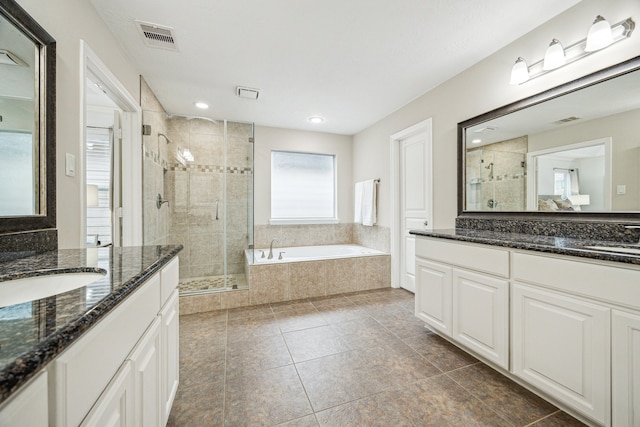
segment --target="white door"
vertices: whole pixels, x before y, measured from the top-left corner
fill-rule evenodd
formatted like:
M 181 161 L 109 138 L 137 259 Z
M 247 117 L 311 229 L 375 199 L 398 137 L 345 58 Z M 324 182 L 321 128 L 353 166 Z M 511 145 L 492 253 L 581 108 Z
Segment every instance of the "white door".
M 430 128 L 400 140 L 400 166 L 399 170 L 400 178 L 400 234 L 402 241 L 400 247 L 400 286 L 415 293 L 415 237 L 408 232 L 413 229 L 420 229 L 431 228 L 430 219 L 431 211 L 431 146 Z

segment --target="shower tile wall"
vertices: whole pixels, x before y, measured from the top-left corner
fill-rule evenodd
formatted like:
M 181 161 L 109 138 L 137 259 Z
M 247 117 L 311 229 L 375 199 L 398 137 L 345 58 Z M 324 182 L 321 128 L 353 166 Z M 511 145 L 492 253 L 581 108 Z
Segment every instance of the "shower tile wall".
M 188 149 L 193 155 L 195 161 L 182 163 L 175 161 L 171 164 L 166 177 L 172 218 L 170 233 L 170 242 L 184 244 L 184 249 L 180 254 L 180 279 L 224 275 L 225 220 L 226 226 L 227 274 L 244 274 L 244 253 L 248 240 L 249 183 L 252 178 L 251 159 L 251 147 L 247 140 L 252 136 L 252 124 L 227 123 L 227 167 L 224 166 L 225 147 L 224 122 L 172 116 L 168 121 L 168 134 L 173 143 L 169 146 L 172 158 L 179 159 L 181 150 Z M 226 199 L 224 192 L 226 176 Z
M 143 112 L 142 118 L 144 125 L 150 125 L 152 130 L 151 135 L 143 135 L 143 213 L 143 240 L 145 245 L 155 245 L 169 243 L 170 226 L 171 220 L 169 207 L 165 204 L 158 210 L 156 206 L 156 198 L 159 193 L 163 198 L 167 199 L 166 176 L 169 166 L 169 147 L 164 138 L 158 136 L 158 133 L 167 134 L 168 125 L 166 112 L 145 81 L 141 77 L 141 105 Z
M 370 227 L 349 223 L 343 224 L 311 225 L 255 225 L 255 249 L 268 248 L 272 239 L 278 239 L 278 243 L 274 243 L 274 247 L 287 247 L 344 244 L 356 244 L 386 252 L 390 252 L 390 228 L 378 226 Z
M 507 140 L 473 149 L 467 151 L 466 175 L 467 179 L 467 208 L 471 210 L 494 211 L 523 211 L 526 207 L 526 167 L 525 163 L 528 146 L 527 136 Z

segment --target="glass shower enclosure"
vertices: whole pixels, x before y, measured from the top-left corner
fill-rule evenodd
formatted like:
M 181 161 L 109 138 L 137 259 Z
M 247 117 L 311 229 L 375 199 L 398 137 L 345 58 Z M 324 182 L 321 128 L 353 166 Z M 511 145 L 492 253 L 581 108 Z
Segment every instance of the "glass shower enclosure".
M 180 253 L 180 290 L 181 295 L 248 288 L 245 272 L 246 258 L 245 250 L 253 247 L 253 208 L 254 124 L 185 116 L 169 116 L 146 111 L 142 121 L 151 128 L 144 129 L 148 135 L 143 136 L 144 148 L 144 230 L 145 244 L 182 244 L 185 248 Z

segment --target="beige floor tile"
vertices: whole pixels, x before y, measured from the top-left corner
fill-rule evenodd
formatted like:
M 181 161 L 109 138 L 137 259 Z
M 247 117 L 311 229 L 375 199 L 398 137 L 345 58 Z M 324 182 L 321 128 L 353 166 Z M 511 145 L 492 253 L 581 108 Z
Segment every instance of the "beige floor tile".
M 424 331 L 421 335 L 413 336 L 402 340 L 418 352 L 422 356 L 441 370 L 446 372 L 477 363 L 477 359 L 435 334 Z
M 448 376 L 503 417 L 516 425 L 526 425 L 554 413 L 558 409 L 549 403 L 483 364 L 478 364 L 448 373 Z
M 295 363 L 343 352 L 350 350 L 348 345 L 330 326 L 321 326 L 315 328 L 285 333 L 283 335 Z
M 225 391 L 225 424 L 229 426 L 248 426 L 273 425 L 296 419 L 313 413 L 303 387 L 293 366 L 287 366 L 232 379 L 227 379 Z
M 389 397 L 387 393 L 383 393 L 373 396 L 367 397 L 332 408 L 322 411 L 317 414 L 319 425 L 324 427 L 347 426 L 387 427 L 391 426 L 396 427 L 414 427 L 414 425 L 408 417 L 404 415 L 402 409 Z

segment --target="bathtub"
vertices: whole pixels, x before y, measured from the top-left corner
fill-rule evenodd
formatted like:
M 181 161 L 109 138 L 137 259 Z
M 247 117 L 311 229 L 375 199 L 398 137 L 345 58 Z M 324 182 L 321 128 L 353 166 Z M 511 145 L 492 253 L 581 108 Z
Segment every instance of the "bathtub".
M 298 247 L 273 247 L 273 259 L 268 260 L 269 249 L 246 250 L 245 271 L 249 286 L 249 293 L 248 297 L 250 305 L 279 302 L 332 295 L 379 288 L 390 287 L 390 254 L 358 245 L 346 244 Z M 284 252 L 282 260 L 278 259 L 280 252 Z M 261 258 L 264 250 L 265 257 Z
M 269 248 L 263 249 L 248 249 L 245 251 L 248 263 L 255 265 L 298 262 L 348 258 L 371 256 L 388 255 L 387 253 L 377 250 L 353 244 L 305 246 L 297 247 L 273 247 L 273 258 L 268 260 Z M 282 259 L 278 258 L 282 251 Z

